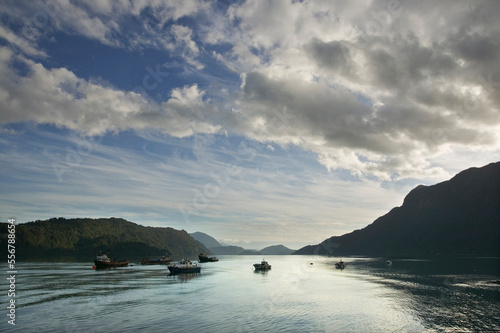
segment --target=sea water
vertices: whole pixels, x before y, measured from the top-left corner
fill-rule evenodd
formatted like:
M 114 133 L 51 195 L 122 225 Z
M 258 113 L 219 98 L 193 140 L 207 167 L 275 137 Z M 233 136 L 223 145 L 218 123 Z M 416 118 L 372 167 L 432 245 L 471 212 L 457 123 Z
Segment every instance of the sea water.
M 128 267 L 106 270 L 92 270 L 93 262 L 17 262 L 15 303 L 16 307 L 15 326 L 8 324 L 8 281 L 4 279 L 0 287 L 4 312 L 0 326 L 0 332 L 256 332 L 385 332 L 500 331 L 500 258 L 442 258 L 430 260 L 393 259 L 389 265 L 386 258 L 341 258 L 348 264 L 344 270 L 336 269 L 334 265 L 339 259 L 317 256 L 220 256 L 220 262 L 202 264 L 201 274 L 170 276 L 166 266 L 142 266 L 137 262 Z M 254 271 L 253 265 L 264 259 L 272 265 L 271 271 Z M 6 265 L 2 270 L 2 274 L 8 271 Z

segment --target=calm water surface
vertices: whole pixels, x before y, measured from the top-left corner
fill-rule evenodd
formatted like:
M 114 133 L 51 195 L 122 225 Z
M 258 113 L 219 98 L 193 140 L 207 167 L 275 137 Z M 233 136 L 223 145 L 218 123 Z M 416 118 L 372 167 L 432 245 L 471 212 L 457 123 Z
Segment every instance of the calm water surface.
M 500 285 L 492 282 L 500 279 L 500 258 L 443 259 L 438 261 L 394 260 L 389 267 L 385 259 L 343 258 L 348 263 L 345 270 L 336 270 L 333 264 L 339 259 L 313 256 L 265 256 L 266 260 L 273 266 L 269 272 L 254 272 L 252 265 L 263 258 L 253 256 L 221 256 L 218 263 L 203 263 L 201 274 L 169 276 L 166 266 L 140 266 L 137 262 L 131 267 L 100 271 L 92 270 L 92 263 L 19 263 L 16 284 L 16 326 L 7 325 L 6 309 L 0 327 L 1 332 L 250 332 L 258 331 L 275 332 L 425 332 L 500 331 Z M 2 303 L 6 305 L 8 284 L 1 283 Z M 3 275 L 8 267 L 2 266 Z

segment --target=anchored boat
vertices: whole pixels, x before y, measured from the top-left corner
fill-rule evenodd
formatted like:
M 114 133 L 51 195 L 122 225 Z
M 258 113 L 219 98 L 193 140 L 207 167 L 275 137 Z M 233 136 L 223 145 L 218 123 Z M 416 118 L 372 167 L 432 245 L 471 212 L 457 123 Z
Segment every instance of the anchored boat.
M 143 265 L 167 265 L 172 262 L 172 259 L 166 256 L 162 256 L 160 259 L 150 260 L 150 259 L 146 257 L 141 260 L 140 264 Z
M 256 270 L 267 270 L 271 269 L 271 266 L 267 261 L 263 260 L 262 260 L 260 264 L 258 263 L 254 264 L 255 271 Z
M 94 260 L 95 266 L 96 269 L 111 268 L 120 267 L 124 267 L 128 266 L 129 262 L 128 260 L 117 261 L 115 258 L 113 261 L 107 255 L 100 251 L 97 255 L 96 259 Z
M 342 258 L 339 262 L 335 263 L 335 268 L 340 269 L 344 269 L 346 265 L 345 262 L 342 261 Z
M 199 261 L 200 263 L 209 262 L 215 262 L 219 261 L 219 259 L 215 257 L 208 257 L 206 254 L 202 253 L 197 257 L 199 257 Z
M 201 266 L 188 260 L 182 260 L 179 262 L 168 266 L 170 273 L 170 274 L 174 274 L 193 273 L 200 273 L 201 271 Z

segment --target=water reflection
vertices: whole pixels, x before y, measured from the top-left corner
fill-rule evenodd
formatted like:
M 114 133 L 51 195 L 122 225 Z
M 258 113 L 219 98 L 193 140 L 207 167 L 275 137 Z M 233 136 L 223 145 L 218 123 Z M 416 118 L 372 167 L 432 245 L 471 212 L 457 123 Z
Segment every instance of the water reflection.
M 193 279 L 201 276 L 201 273 L 193 273 L 179 274 L 175 274 L 169 273 L 168 276 L 170 278 L 176 279 L 181 282 L 184 283 L 185 283 Z
M 500 279 L 500 275 L 491 270 L 498 261 L 475 262 L 473 266 L 465 267 L 462 262 L 409 261 L 393 259 L 390 267 L 386 263 L 387 258 L 344 258 L 348 266 L 343 270 L 335 269 L 336 258 L 292 256 L 276 256 L 271 258 L 273 265 L 272 271 L 254 271 L 252 265 L 255 259 L 251 256 L 227 256 L 215 265 L 204 265 L 201 273 L 170 276 L 167 268 L 158 266 L 138 266 L 97 272 L 86 264 L 50 263 L 25 263 L 20 265 L 18 283 L 20 291 L 17 297 L 19 320 L 13 332 L 60 331 L 106 331 L 164 331 L 166 327 L 175 332 L 246 332 L 259 330 L 301 332 L 306 331 L 373 332 L 390 331 L 461 330 L 484 331 L 500 329 L 499 285 L 491 282 Z
M 500 285 L 488 283 L 492 276 L 499 276 L 498 265 L 499 259 L 491 258 L 487 260 L 479 258 L 471 267 L 467 267 L 462 259 L 452 258 L 435 260 L 393 260 L 391 265 L 384 268 L 380 260 L 361 260 L 355 263 L 355 273 L 357 278 L 364 279 L 389 288 L 398 292 L 398 297 L 393 297 L 393 301 L 413 312 L 427 328 L 440 331 L 445 330 L 454 330 L 461 331 L 465 330 L 496 331 L 500 330 Z

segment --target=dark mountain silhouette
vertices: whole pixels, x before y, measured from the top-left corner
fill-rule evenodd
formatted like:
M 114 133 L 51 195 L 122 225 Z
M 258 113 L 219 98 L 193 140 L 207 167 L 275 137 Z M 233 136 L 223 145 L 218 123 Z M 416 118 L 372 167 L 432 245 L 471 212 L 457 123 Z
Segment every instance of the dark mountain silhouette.
M 193 232 L 195 233 L 190 233 L 190 236 L 201 243 L 206 247 L 210 249 L 211 248 L 215 248 L 223 246 L 216 240 L 216 239 L 209 235 L 205 233 L 201 232 Z
M 80 257 L 93 259 L 98 251 L 110 252 L 111 256 L 133 259 L 145 256 L 152 258 L 168 254 L 175 258 L 190 257 L 196 257 L 200 253 L 211 253 L 207 248 L 193 238 L 184 230 L 179 231 L 172 228 L 146 227 L 118 218 L 103 218 L 97 219 L 81 218 L 75 219 L 53 218 L 48 220 L 16 224 L 16 258 Z M 5 233 L 7 229 L 7 224 L 0 223 L 0 233 Z M 6 250 L 8 246 L 1 246 L 0 252 Z
M 243 248 L 238 246 L 219 246 L 221 247 L 210 248 L 210 252 L 211 250 L 214 254 L 221 255 L 237 255 L 244 251 L 247 251 Z
M 259 251 L 261 254 L 266 255 L 289 255 L 296 251 L 294 250 L 292 250 L 282 245 L 273 245 L 275 246 L 270 246 L 263 249 Z
M 473 255 L 496 256 L 500 255 L 500 161 L 480 168 L 472 168 L 461 172 L 448 181 L 431 186 L 418 186 L 407 195 L 402 206 L 395 208 L 366 227 L 344 235 L 330 238 L 317 245 L 311 245 L 300 249 L 293 254 L 317 254 L 337 256 L 344 255 L 393 256 L 425 257 L 438 254 L 449 255 Z

